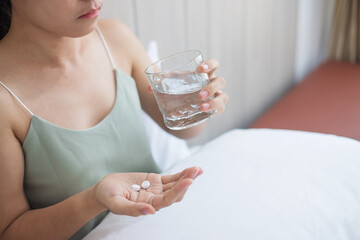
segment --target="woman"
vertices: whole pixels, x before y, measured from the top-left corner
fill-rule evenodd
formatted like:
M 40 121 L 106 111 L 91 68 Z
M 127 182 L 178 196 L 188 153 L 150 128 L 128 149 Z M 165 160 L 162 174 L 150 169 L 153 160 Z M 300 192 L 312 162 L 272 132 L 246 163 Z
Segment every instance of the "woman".
M 158 210 L 181 200 L 193 180 L 203 172 L 199 167 L 192 167 L 174 175 L 161 176 L 150 152 L 141 118 L 141 107 L 162 127 L 172 134 L 182 138 L 190 138 L 198 134 L 204 125 L 181 131 L 171 131 L 165 128 L 153 94 L 149 91 L 144 69 L 151 63 L 144 49 L 134 35 L 121 22 L 109 20 L 97 21 L 101 3 L 97 0 L 35 0 L 7 0 L 1 2 L 0 65 L 1 80 L 0 93 L 0 215 L 0 239 L 80 239 L 98 224 L 108 211 L 118 214 L 134 216 L 153 214 Z M 213 76 L 218 64 L 216 60 L 210 60 L 203 64 L 201 69 L 211 77 L 211 82 L 198 96 L 205 100 L 212 96 L 216 98 L 203 104 L 201 108 L 205 112 L 215 109 L 222 113 L 228 96 L 220 91 L 225 85 L 224 79 Z M 136 191 L 130 187 L 134 184 L 140 185 L 146 179 L 152 184 L 149 188 Z

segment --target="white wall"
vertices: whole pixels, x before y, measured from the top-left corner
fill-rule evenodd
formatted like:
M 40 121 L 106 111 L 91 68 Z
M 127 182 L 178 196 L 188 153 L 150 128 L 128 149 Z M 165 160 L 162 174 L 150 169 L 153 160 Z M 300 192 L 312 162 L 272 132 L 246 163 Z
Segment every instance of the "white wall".
M 312 70 L 319 64 L 323 62 L 327 58 L 328 52 L 333 13 L 335 0 L 300 0 L 299 3 L 298 13 L 299 17 L 297 28 L 297 41 L 296 64 L 295 80 L 299 82 Z
M 300 78 L 320 60 L 319 55 L 323 54 L 323 34 L 313 34 L 322 29 L 325 14 L 319 15 L 325 2 L 334 0 L 176 0 L 105 0 L 102 13 L 103 17 L 117 18 L 128 24 L 146 47 L 151 40 L 157 40 L 161 57 L 184 50 L 195 49 L 201 50 L 206 58 L 211 57 L 217 58 L 221 65 L 216 75 L 225 77 L 227 84 L 225 90 L 228 94 L 230 99 L 224 114 L 218 118 L 210 120 L 205 132 L 190 143 L 202 143 L 209 140 L 230 129 L 240 127 L 246 127 L 258 117 L 290 88 L 294 85 L 296 77 Z

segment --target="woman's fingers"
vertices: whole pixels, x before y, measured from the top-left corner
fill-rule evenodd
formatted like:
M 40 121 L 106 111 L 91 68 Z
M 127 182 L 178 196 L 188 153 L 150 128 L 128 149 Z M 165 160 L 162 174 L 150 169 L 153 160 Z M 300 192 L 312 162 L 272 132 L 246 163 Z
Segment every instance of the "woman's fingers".
M 172 175 L 165 175 L 161 177 L 162 182 L 163 184 L 167 184 L 173 182 L 175 182 L 182 178 L 188 178 L 186 177 L 193 178 L 200 170 L 200 168 L 198 167 L 193 167 L 185 169 L 183 171 Z
M 182 192 L 184 193 L 180 194 L 178 198 L 177 198 L 175 202 L 179 202 L 183 200 L 184 197 L 186 192 Z M 199 173 L 198 173 L 194 179 L 195 179 L 203 173 L 203 171 L 204 170 L 200 169 Z
M 161 180 L 163 184 L 167 184 L 171 182 L 174 182 L 180 179 L 183 174 L 184 174 L 186 169 L 181 172 L 171 175 L 165 175 L 161 177 Z
M 193 180 L 189 178 L 187 178 L 179 181 L 170 189 L 162 194 L 158 195 L 155 195 L 152 199 L 151 205 L 157 210 L 171 205 L 185 192 L 191 184 L 192 184 Z
M 207 73 L 211 80 L 214 76 L 214 73 L 217 69 L 219 67 L 219 63 L 218 60 L 214 59 L 209 59 L 200 65 L 200 70 L 205 73 Z
M 225 110 L 225 106 L 228 101 L 228 95 L 221 91 L 225 86 L 226 83 L 223 77 L 215 77 L 214 71 L 215 72 L 219 66 L 219 62 L 215 59 L 210 59 L 200 65 L 200 70 L 203 72 L 208 74 L 211 80 L 209 84 L 202 89 L 199 94 L 199 98 L 204 101 L 209 100 L 206 102 L 201 105 L 200 108 L 203 112 L 211 111 L 216 109 L 217 111 L 215 116 L 219 115 Z M 211 100 L 210 100 L 213 96 L 215 97 Z
M 167 191 L 177 184 L 177 182 L 171 182 L 169 183 L 164 185 L 163 188 L 163 192 L 166 192 Z
M 202 104 L 200 107 L 201 110 L 205 112 L 206 112 L 217 109 L 217 115 L 223 111 L 224 111 L 226 103 L 228 102 L 228 95 L 220 91 L 218 91 L 215 95 L 214 99 L 211 100 Z
M 212 79 L 211 82 L 202 89 L 199 94 L 200 99 L 204 101 L 205 100 L 209 99 L 210 97 L 215 95 L 215 93 L 216 93 L 225 87 L 226 82 L 225 82 L 224 78 L 220 77 L 219 77 Z
M 203 173 L 203 170 L 200 168 L 197 169 L 199 170 L 194 173 L 195 172 L 190 172 L 190 170 L 188 174 L 184 174 L 184 176 L 180 179 L 190 178 L 194 180 Z M 165 192 L 172 188 L 177 182 L 172 182 L 165 184 L 163 187 L 163 192 Z
M 154 214 L 156 213 L 156 209 L 152 206 L 149 204 L 142 202 L 133 202 L 121 196 L 116 196 L 111 199 L 109 203 L 109 209 L 112 213 L 120 215 L 137 216 L 150 214 Z

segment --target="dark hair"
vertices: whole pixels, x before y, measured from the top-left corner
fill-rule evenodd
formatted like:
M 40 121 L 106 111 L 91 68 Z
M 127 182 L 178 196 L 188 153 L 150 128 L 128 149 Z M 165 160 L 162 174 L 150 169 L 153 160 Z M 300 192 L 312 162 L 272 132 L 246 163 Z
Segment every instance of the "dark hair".
M 0 40 L 8 33 L 10 27 L 11 19 L 11 13 L 12 15 L 11 6 L 11 0 L 0 0 Z

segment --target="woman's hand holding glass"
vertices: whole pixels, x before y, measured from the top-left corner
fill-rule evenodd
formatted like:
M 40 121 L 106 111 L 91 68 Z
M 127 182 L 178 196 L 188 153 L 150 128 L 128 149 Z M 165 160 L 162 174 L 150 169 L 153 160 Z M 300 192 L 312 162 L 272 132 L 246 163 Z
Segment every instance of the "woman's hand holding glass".
M 225 87 L 226 82 L 225 82 L 224 78 L 215 76 L 215 72 L 219 66 L 219 62 L 215 59 L 209 59 L 200 65 L 200 71 L 209 75 L 210 82 L 201 92 L 200 90 L 199 96 L 202 101 L 207 101 L 200 106 L 202 111 L 206 112 L 210 111 L 215 110 L 217 111 L 216 116 L 220 115 L 225 109 L 225 106 L 228 101 L 228 95 L 220 90 Z
M 225 106 L 228 101 L 228 95 L 220 90 L 222 90 L 225 87 L 226 83 L 224 78 L 215 76 L 215 71 L 219 68 L 219 64 L 218 60 L 214 59 L 209 59 L 201 64 L 198 69 L 200 72 L 208 74 L 209 80 L 210 78 L 210 83 L 206 86 L 204 88 L 199 94 L 200 100 L 205 101 L 199 108 L 204 112 L 209 112 L 216 109 L 216 115 L 214 116 L 218 116 L 225 110 Z M 148 92 L 153 92 L 150 84 L 147 88 Z
M 204 172 L 200 167 L 191 167 L 173 175 L 161 175 L 153 173 L 117 173 L 111 174 L 105 177 L 97 184 L 92 189 L 93 199 L 95 199 L 96 204 L 104 210 L 109 210 L 115 214 L 121 215 L 138 216 L 142 215 L 153 214 L 160 209 L 171 205 L 182 200 L 188 188 L 192 184 L 193 180 Z M 131 188 L 133 184 L 141 185 L 142 182 L 147 180 L 151 183 L 150 187 L 146 189 L 141 188 L 139 192 Z

